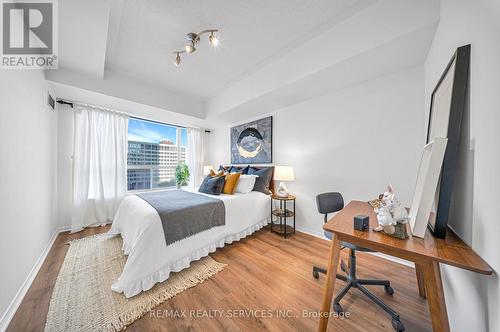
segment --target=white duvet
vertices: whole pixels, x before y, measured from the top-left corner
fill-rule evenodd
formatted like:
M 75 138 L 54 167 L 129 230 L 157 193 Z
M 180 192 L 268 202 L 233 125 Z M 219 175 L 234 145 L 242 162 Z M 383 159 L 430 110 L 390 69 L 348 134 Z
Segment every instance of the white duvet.
M 137 196 L 129 195 L 122 202 L 115 216 L 109 235 L 121 235 L 123 239 L 123 249 L 128 258 L 120 277 L 112 286 L 113 291 L 123 293 L 128 298 L 153 287 L 157 282 L 163 282 L 168 278 L 171 272 L 177 272 L 189 266 L 191 261 L 197 260 L 225 245 L 241 239 L 261 228 L 269 222 L 270 208 L 270 200 L 268 196 L 262 193 L 253 191 L 247 194 L 222 195 L 218 196 L 206 195 L 223 200 L 225 207 L 225 225 L 212 228 L 171 244 L 167 246 L 160 218 L 156 210 L 146 202 Z M 187 189 L 200 195 L 196 189 Z

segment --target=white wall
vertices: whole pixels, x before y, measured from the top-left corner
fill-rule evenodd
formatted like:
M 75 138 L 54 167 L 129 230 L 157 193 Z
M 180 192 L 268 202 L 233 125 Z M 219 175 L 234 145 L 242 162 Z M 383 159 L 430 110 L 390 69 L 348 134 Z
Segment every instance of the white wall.
M 0 74 L 0 214 L 1 225 L 0 238 L 0 315 L 1 318 L 7 309 L 40 257 L 56 230 L 56 151 L 57 119 L 56 112 L 46 107 L 47 89 L 42 72 L 37 70 L 2 70 Z M 4 321 L 0 321 L 0 331 Z
M 57 156 L 58 171 L 57 178 L 58 195 L 57 199 L 58 203 L 57 208 L 57 212 L 58 228 L 68 230 L 71 228 L 71 220 L 73 193 L 73 162 L 74 124 L 74 115 L 69 106 L 57 104 L 58 128 L 57 145 L 58 149 Z
M 500 2 L 492 0 L 471 1 L 463 0 L 442 0 L 441 5 L 441 20 L 425 64 L 426 98 L 426 110 L 429 110 L 430 94 L 441 74 L 456 48 L 471 43 L 471 60 L 469 94 L 462 135 L 459 160 L 457 166 L 459 176 L 453 199 L 453 209 L 454 213 L 450 219 L 451 226 L 482 257 L 497 271 L 500 269 L 500 226 L 497 209 L 500 196 L 500 129 L 500 45 L 498 37 L 500 32 Z M 452 331 L 500 331 L 500 289 L 498 276 L 484 276 L 445 266 L 442 271 L 449 316 Z
M 342 193 L 346 202 L 353 199 L 366 200 L 376 197 L 391 182 L 403 203 L 409 205 L 416 176 L 418 160 L 424 143 L 423 126 L 424 88 L 423 67 L 416 67 L 301 103 L 272 112 L 273 118 L 273 163 L 277 165 L 290 165 L 294 167 L 296 180 L 288 185 L 289 190 L 297 196 L 297 228 L 315 234 L 322 234 L 322 218 L 316 211 L 315 196 L 321 192 L 338 191 Z M 229 129 L 234 123 L 215 127 L 212 145 L 212 165 L 230 164 L 230 156 Z

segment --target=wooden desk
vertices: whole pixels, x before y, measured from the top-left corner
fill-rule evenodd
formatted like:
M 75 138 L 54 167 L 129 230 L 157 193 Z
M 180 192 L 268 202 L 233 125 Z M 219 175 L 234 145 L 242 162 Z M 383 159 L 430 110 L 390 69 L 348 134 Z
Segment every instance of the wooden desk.
M 427 298 L 432 321 L 433 331 L 450 332 L 440 271 L 439 263 L 447 264 L 490 276 L 493 272 L 492 268 L 448 228 L 446 239 L 436 239 L 427 231 L 424 239 L 413 237 L 405 240 L 394 238 L 380 232 L 373 232 L 373 228 L 378 226 L 377 219 L 372 207 L 367 202 L 352 201 L 324 225 L 325 230 L 333 233 L 328 265 L 327 282 L 325 287 L 319 331 L 326 331 L 334 289 L 341 248 L 341 240 L 383 253 L 410 261 L 415 263 L 420 296 Z M 353 228 L 353 217 L 359 214 L 369 215 L 370 221 L 370 231 L 358 231 Z

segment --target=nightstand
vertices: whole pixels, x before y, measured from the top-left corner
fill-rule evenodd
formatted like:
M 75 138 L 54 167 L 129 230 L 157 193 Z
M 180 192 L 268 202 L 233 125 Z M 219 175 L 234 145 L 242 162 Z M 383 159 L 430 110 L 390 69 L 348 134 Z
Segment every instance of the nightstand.
M 271 225 L 270 227 L 272 232 L 283 235 L 285 239 L 288 235 L 295 234 L 295 201 L 296 197 L 292 195 L 286 197 L 282 197 L 274 195 L 271 195 Z M 290 202 L 293 201 L 293 210 L 287 209 L 287 202 Z M 292 218 L 293 216 L 293 228 L 287 224 L 287 219 Z M 279 201 L 279 208 L 277 209 L 274 208 L 274 201 Z M 273 228 L 273 226 L 277 226 L 277 229 Z M 277 223 L 279 219 L 279 224 Z M 273 218 L 276 217 L 276 219 Z

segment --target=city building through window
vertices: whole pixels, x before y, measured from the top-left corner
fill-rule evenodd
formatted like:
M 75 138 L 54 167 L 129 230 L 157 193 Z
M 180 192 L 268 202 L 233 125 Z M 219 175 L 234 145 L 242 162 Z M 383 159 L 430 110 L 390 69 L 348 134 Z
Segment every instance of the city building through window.
M 135 118 L 130 118 L 128 129 L 127 186 L 129 191 L 140 190 L 147 190 L 172 187 L 176 186 L 175 179 L 175 170 L 178 164 L 186 161 L 187 137 L 186 128 Z

